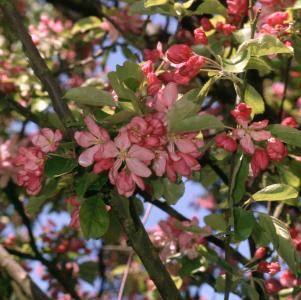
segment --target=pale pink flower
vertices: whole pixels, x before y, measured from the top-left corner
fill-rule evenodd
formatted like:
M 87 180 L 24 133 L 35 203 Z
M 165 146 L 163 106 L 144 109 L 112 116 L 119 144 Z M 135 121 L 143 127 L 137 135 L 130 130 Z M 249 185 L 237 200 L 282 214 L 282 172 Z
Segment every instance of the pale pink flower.
M 157 111 L 166 113 L 172 106 L 176 101 L 178 96 L 178 91 L 177 86 L 174 82 L 170 82 L 163 88 L 159 90 L 157 94 L 154 98 L 154 107 Z
M 55 152 L 58 148 L 59 147 L 59 143 L 62 139 L 62 133 L 57 129 L 54 133 L 51 129 L 47 128 L 42 128 L 38 133 L 32 136 L 31 140 L 32 144 L 39 148 L 40 149 L 45 153 L 51 152 Z
M 103 159 L 115 157 L 117 155 L 117 151 L 115 145 L 110 139 L 108 132 L 104 129 L 100 127 L 88 116 L 84 119 L 89 131 L 79 131 L 75 132 L 75 139 L 78 144 L 83 147 L 87 148 L 79 157 L 79 164 L 84 167 L 88 167 L 88 166 L 92 165 L 95 159 L 95 154 L 98 153 L 98 157 L 102 157 Z
M 266 128 L 268 124 L 268 120 L 262 120 L 264 121 L 254 122 L 249 126 L 244 124 L 241 128 L 236 129 L 233 131 L 234 137 L 238 138 L 240 140 L 240 144 L 244 152 L 248 154 L 253 154 L 255 150 L 255 146 L 253 141 L 265 141 L 272 137 L 270 132 L 266 130 L 261 130 L 265 128 Z

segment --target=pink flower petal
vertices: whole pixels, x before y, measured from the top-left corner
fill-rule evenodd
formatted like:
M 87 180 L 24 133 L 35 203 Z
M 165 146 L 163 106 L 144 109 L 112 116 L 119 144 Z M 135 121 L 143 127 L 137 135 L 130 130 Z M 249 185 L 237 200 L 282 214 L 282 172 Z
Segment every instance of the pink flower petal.
M 97 142 L 97 140 L 94 135 L 93 135 L 89 132 L 84 132 L 76 131 L 74 137 L 78 145 L 80 145 L 82 147 L 87 148 L 91 146 L 96 144 Z
M 89 148 L 83 152 L 81 154 L 79 157 L 79 164 L 84 167 L 87 167 L 93 164 L 94 160 L 94 156 L 96 153 L 96 152 L 100 150 L 101 146 L 102 145 L 96 145 L 90 148 Z
M 249 127 L 249 128 L 256 129 L 262 129 L 266 127 L 267 127 L 267 126 L 269 122 L 268 120 L 264 120 L 257 122 L 253 122 Z
M 185 139 L 179 139 L 175 141 L 176 146 L 177 146 L 179 151 L 185 153 L 189 153 L 198 151 L 196 146 L 191 140 Z
M 250 135 L 246 134 L 240 141 L 240 144 L 244 152 L 248 153 L 249 154 L 253 154 L 255 150 L 255 147 Z
M 151 171 L 144 163 L 139 160 L 135 158 L 127 158 L 126 161 L 127 166 L 132 173 L 138 176 L 143 177 L 148 177 L 151 175 Z
M 135 158 L 142 161 L 151 161 L 155 156 L 153 152 L 152 151 L 137 145 L 133 145 L 130 149 L 128 153 L 130 157 L 131 158 Z
M 264 130 L 260 130 L 262 131 L 251 131 L 250 135 L 251 135 L 252 138 L 256 141 L 264 141 L 269 139 L 270 137 L 271 139 L 271 132 Z

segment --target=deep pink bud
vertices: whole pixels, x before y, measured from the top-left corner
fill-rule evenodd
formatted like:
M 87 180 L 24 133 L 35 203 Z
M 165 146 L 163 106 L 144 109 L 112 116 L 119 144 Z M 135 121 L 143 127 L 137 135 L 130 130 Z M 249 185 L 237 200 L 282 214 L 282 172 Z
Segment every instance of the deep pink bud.
M 217 146 L 223 148 L 227 151 L 231 152 L 235 152 L 237 149 L 237 144 L 235 140 L 229 136 L 224 133 L 221 133 L 215 137 L 215 141 Z
M 149 60 L 153 62 L 155 62 L 159 57 L 160 59 L 160 51 L 159 51 L 156 49 L 144 49 L 143 51 L 145 60 Z
M 237 105 L 234 110 L 231 110 L 231 113 L 234 118 L 235 118 L 236 122 L 240 124 L 241 125 L 244 123 L 248 123 L 249 119 L 250 120 L 252 109 L 248 105 L 244 103 L 241 103 Z
M 193 55 L 193 56 L 189 58 L 189 59 L 184 65 L 180 67 L 179 72 L 182 76 L 187 76 L 190 78 L 192 78 L 198 74 L 202 66 L 205 64 L 205 60 L 203 56 Z
M 266 290 L 268 294 L 274 294 L 278 292 L 278 291 L 282 289 L 281 285 L 280 285 L 279 281 L 274 278 L 270 278 L 270 279 L 264 281 L 264 285 Z
M 263 149 L 258 149 L 260 148 L 256 149 L 252 157 L 251 162 L 251 166 L 253 173 L 254 177 L 258 176 L 261 172 L 267 168 L 269 164 L 269 158 L 266 151 Z
M 209 31 L 213 29 L 214 28 L 211 22 L 208 18 L 204 17 L 200 20 L 200 25 L 203 27 L 204 31 Z
M 156 73 L 149 73 L 147 76 L 148 85 L 147 90 L 148 95 L 153 96 L 159 91 L 162 85 L 162 83 L 157 77 L 155 74 Z
M 208 40 L 206 34 L 201 28 L 198 28 L 194 30 L 194 36 L 196 45 L 197 44 L 207 45 L 208 44 Z
M 295 118 L 291 117 L 288 117 L 284 118 L 281 122 L 282 125 L 294 128 L 297 128 L 298 126 L 298 124 Z
M 288 153 L 287 147 L 279 140 L 275 138 L 271 138 L 270 140 L 269 138 L 268 144 L 266 149 L 267 151 L 267 153 L 270 159 L 276 161 L 280 161 L 286 157 Z
M 141 65 L 141 69 L 145 75 L 149 74 L 149 73 L 153 72 L 153 64 L 151 60 L 149 60 L 145 62 Z
M 257 266 L 257 272 L 264 273 L 270 272 L 269 271 L 269 263 L 265 261 L 261 261 Z
M 192 53 L 192 49 L 188 46 L 184 44 L 178 44 L 171 46 L 167 51 L 166 53 L 168 60 L 172 62 L 172 63 L 179 64 L 185 62 L 191 57 Z
M 267 21 L 267 23 L 271 26 L 279 25 L 283 25 L 286 20 L 287 22 L 288 18 L 288 14 L 287 12 L 283 12 L 277 11 L 279 12 L 275 12 L 268 16 Z
M 261 259 L 265 256 L 266 252 L 266 248 L 264 247 L 259 247 L 256 251 L 254 255 L 255 258 L 260 259 Z
M 271 262 L 268 267 L 269 269 L 269 273 L 270 275 L 274 275 L 279 272 L 280 272 L 281 268 L 279 263 L 277 262 Z

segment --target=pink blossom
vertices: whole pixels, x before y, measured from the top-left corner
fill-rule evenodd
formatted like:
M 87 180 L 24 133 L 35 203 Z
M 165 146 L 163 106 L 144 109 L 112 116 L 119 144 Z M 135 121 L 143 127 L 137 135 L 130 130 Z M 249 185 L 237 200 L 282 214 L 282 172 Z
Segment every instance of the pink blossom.
M 244 103 L 241 103 L 237 105 L 234 110 L 231 110 L 231 114 L 239 125 L 246 126 L 249 122 L 251 118 L 251 114 L 252 110 L 248 105 Z
M 157 111 L 162 112 L 167 112 L 172 106 L 176 101 L 178 96 L 178 91 L 177 86 L 175 83 L 171 82 L 172 83 L 169 83 L 163 88 L 159 90 L 154 99 L 154 107 Z
M 205 17 L 201 18 L 200 23 L 200 25 L 203 27 L 204 31 L 209 31 L 213 29 L 214 28 L 211 22 L 208 18 Z
M 288 152 L 287 147 L 279 140 L 275 138 L 270 138 L 267 145 L 267 153 L 270 159 L 276 161 L 280 161 L 284 159 L 287 156 Z
M 208 44 L 208 39 L 205 32 L 200 28 L 196 28 L 194 31 L 194 34 L 195 44 L 199 44 L 206 45 Z
M 254 152 L 254 153 L 251 160 L 251 167 L 253 174 L 254 177 L 258 176 L 263 170 L 267 169 L 267 168 L 269 164 L 269 158 L 267 152 L 263 149 L 261 149 L 257 148 Z
M 95 154 L 98 153 L 98 158 L 102 157 L 103 159 L 115 157 L 117 152 L 116 148 L 114 144 L 110 139 L 108 132 L 104 129 L 98 126 L 91 118 L 87 116 L 84 120 L 89 130 L 90 131 L 79 131 L 75 132 L 75 136 L 74 137 L 77 143 L 82 147 L 87 148 L 79 157 L 79 164 L 84 167 L 87 167 L 93 164 Z
M 284 118 L 281 122 L 281 125 L 288 126 L 288 127 L 297 128 L 298 126 L 298 124 L 295 118 L 293 117 L 288 117 Z
M 59 147 L 59 143 L 62 139 L 62 133 L 57 129 L 54 133 L 51 129 L 47 128 L 42 128 L 38 133 L 32 136 L 31 140 L 32 144 L 40 149 L 45 153 L 51 152 L 55 152 L 58 148 Z
M 40 191 L 42 187 L 42 178 L 44 166 L 45 159 L 45 155 L 40 149 L 32 147 L 29 148 L 21 147 L 18 155 L 15 159 L 14 162 L 16 166 L 20 167 L 17 176 L 17 184 L 24 187 L 29 195 L 37 195 Z
M 204 66 L 205 62 L 205 60 L 203 56 L 196 55 L 192 55 L 187 62 L 183 63 L 184 64 L 178 69 L 178 71 L 182 76 L 192 78 L 196 76 L 200 71 L 200 69 Z
M 148 167 L 149 163 L 153 160 L 155 156 L 153 152 L 147 149 L 137 145 L 131 145 L 131 143 L 127 132 L 124 127 L 114 141 L 117 148 L 118 149 L 116 154 L 117 158 L 114 164 L 109 173 L 109 176 L 111 183 L 116 185 L 118 190 L 120 194 L 124 195 L 129 196 L 134 192 L 133 185 L 135 186 L 134 182 L 142 189 L 144 189 L 144 181 L 139 177 L 148 177 L 151 175 L 151 171 Z M 119 174 L 119 170 L 122 166 L 122 164 L 126 164 L 124 165 L 122 174 Z
M 263 141 L 267 140 L 271 137 L 271 133 L 269 131 L 263 130 L 262 129 L 266 128 L 268 124 L 268 120 L 263 120 L 258 122 L 254 122 L 249 126 L 248 126 L 246 121 L 240 122 L 243 124 L 242 128 L 235 129 L 233 132 L 234 136 L 238 138 L 243 151 L 248 154 L 253 154 L 255 150 L 255 146 L 253 141 Z
M 226 3 L 227 1 L 228 10 L 229 14 L 234 15 L 239 15 L 242 17 L 246 14 L 248 6 L 248 1 L 246 0 L 227 0 Z
M 169 61 L 173 63 L 178 64 L 185 62 L 191 57 L 192 53 L 192 49 L 188 46 L 185 44 L 177 44 L 172 46 L 167 50 L 166 55 Z
M 215 138 L 215 142 L 218 148 L 219 147 L 223 148 L 227 151 L 231 152 L 235 152 L 237 149 L 237 144 L 235 140 L 231 137 L 225 134 L 226 133 L 220 133 L 222 134 L 218 134 Z
M 266 248 L 264 247 L 260 247 L 258 248 L 257 248 L 255 252 L 254 257 L 258 259 L 262 259 L 266 254 Z

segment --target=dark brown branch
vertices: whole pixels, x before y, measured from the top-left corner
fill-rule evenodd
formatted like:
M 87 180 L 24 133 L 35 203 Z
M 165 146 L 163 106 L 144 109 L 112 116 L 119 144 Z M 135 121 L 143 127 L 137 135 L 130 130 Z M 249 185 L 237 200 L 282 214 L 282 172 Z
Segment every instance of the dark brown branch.
M 148 235 L 136 212 L 131 199 L 124 199 L 127 201 L 122 201 L 119 196 L 114 195 L 108 200 L 113 211 L 118 218 L 128 238 L 130 244 L 140 258 L 146 270 L 156 286 L 163 300 L 180 300 L 182 298 L 174 283 L 162 262 Z
M 53 105 L 54 110 L 58 115 L 66 127 L 70 127 L 73 122 L 73 117 L 66 103 L 62 99 L 62 93 L 59 85 L 53 76 L 39 52 L 34 44 L 23 23 L 20 16 L 16 10 L 11 2 L 12 1 L 3 0 L 0 2 L 0 6 L 8 23 L 10 26 L 12 31 L 17 35 L 19 39 L 22 43 L 24 51 L 29 60 L 32 67 L 36 76 L 40 79 L 45 89 L 48 93 Z

